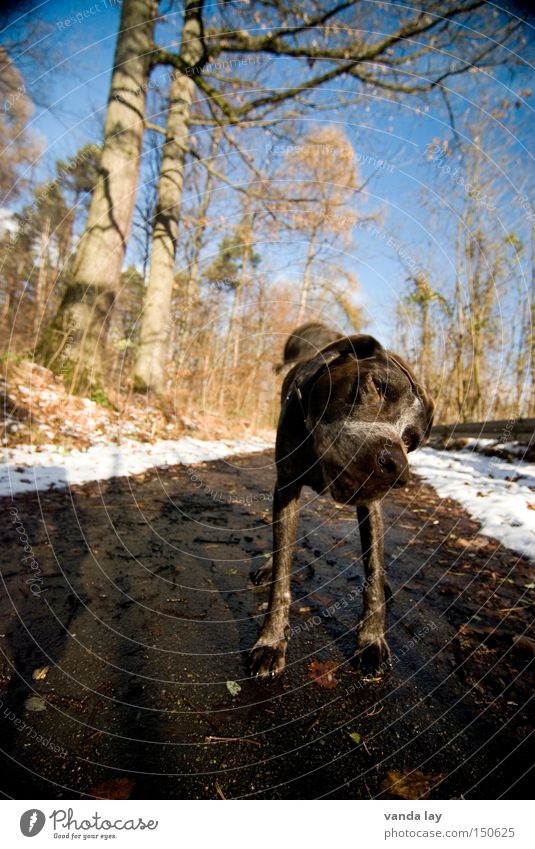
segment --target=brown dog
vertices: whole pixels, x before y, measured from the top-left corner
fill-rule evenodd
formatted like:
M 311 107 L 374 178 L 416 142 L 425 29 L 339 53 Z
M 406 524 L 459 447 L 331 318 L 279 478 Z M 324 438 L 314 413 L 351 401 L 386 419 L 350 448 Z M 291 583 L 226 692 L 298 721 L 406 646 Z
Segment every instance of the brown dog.
M 301 488 L 306 485 L 320 493 L 329 492 L 338 503 L 356 505 L 366 577 L 363 595 L 363 616 L 357 627 L 356 659 L 367 672 L 374 672 L 388 662 L 390 652 L 384 636 L 385 602 L 382 517 L 380 500 L 390 488 L 406 485 L 409 477 L 407 453 L 416 449 L 428 435 L 432 424 L 434 403 L 402 358 L 384 349 L 376 339 L 366 334 L 342 337 L 322 325 L 305 325 L 292 333 L 291 359 L 298 361 L 287 374 L 282 386 L 282 406 L 276 438 L 277 481 L 274 492 L 273 517 L 273 556 L 269 606 L 259 637 L 250 654 L 251 674 L 265 677 L 283 671 L 289 637 L 290 579 L 293 548 L 297 530 Z M 329 332 L 333 341 L 314 355 L 311 326 Z M 299 336 L 305 341 L 299 350 Z

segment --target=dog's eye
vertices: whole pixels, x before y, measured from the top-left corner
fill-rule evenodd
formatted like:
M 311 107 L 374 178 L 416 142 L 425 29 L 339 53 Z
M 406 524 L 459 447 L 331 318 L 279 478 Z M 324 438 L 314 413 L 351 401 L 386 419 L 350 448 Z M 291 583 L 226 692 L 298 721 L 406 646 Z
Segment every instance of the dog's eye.
M 379 397 L 382 398 L 385 396 L 386 385 L 379 379 L 377 378 L 372 378 L 372 383 Z

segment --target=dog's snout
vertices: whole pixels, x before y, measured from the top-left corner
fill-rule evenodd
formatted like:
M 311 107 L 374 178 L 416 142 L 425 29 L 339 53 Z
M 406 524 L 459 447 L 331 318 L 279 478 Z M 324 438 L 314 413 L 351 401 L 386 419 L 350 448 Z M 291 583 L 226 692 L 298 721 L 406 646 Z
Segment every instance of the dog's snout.
M 402 448 L 394 445 L 387 448 L 383 448 L 377 456 L 378 464 L 381 475 L 387 478 L 388 482 L 395 487 L 400 487 L 405 485 L 409 479 L 409 468 L 407 458 Z

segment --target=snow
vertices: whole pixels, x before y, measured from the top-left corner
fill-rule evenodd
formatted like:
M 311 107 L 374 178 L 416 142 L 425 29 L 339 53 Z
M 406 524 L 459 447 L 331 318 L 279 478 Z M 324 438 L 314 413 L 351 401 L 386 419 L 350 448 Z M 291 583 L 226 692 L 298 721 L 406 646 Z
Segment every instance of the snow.
M 194 464 L 235 455 L 263 451 L 274 444 L 253 436 L 240 440 L 224 440 L 210 441 L 187 437 L 175 440 L 161 440 L 150 444 L 127 439 L 120 444 L 95 445 L 84 451 L 63 451 L 54 445 L 44 446 L 38 450 L 32 445 L 22 445 L 3 451 L 3 464 L 0 468 L 0 496 L 8 496 L 30 491 L 45 490 L 51 487 L 62 488 L 91 481 L 138 474 L 150 469 L 166 467 L 178 464 Z
M 480 534 L 495 538 L 507 547 L 535 560 L 535 465 L 519 461 L 513 464 L 495 457 L 487 457 L 479 453 L 467 451 L 439 451 L 429 448 L 423 448 L 411 455 L 410 462 L 412 470 L 433 487 L 441 498 L 451 498 L 458 502 L 474 520 L 481 524 Z
M 119 444 L 97 444 L 85 450 L 66 451 L 53 445 L 39 447 L 23 445 L 3 451 L 4 465 L 0 467 L 0 496 L 64 487 L 88 482 L 138 474 L 148 470 L 180 464 L 195 464 L 237 455 L 262 451 L 273 447 L 273 442 L 253 436 L 240 440 L 202 440 L 191 437 L 147 443 L 134 440 L 125 440 Z M 475 444 L 470 450 L 446 451 L 424 448 L 411 455 L 411 469 L 432 486 L 441 498 L 454 498 L 480 526 L 482 534 L 496 539 L 514 551 L 535 559 L 535 465 L 519 461 L 513 464 L 495 457 L 488 457 L 474 450 Z

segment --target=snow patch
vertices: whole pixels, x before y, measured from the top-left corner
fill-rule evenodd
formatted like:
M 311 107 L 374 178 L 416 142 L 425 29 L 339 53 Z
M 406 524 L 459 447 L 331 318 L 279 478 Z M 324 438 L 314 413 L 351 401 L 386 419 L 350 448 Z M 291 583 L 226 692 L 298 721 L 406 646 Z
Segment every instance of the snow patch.
M 470 516 L 481 524 L 481 534 L 494 538 L 513 550 L 535 560 L 535 465 L 523 462 L 514 464 L 499 459 L 465 451 L 439 451 L 429 448 L 423 448 L 411 455 L 410 463 L 412 470 L 433 487 L 440 497 L 455 499 Z
M 51 487 L 61 488 L 93 481 L 138 474 L 150 469 L 166 467 L 178 464 L 194 464 L 240 454 L 259 452 L 273 447 L 273 443 L 252 436 L 242 440 L 225 440 L 209 441 L 186 437 L 176 440 L 164 440 L 148 443 L 126 440 L 120 444 L 94 445 L 87 450 L 66 452 L 53 445 L 43 447 L 38 450 L 32 445 L 22 445 L 3 451 L 3 465 L 0 469 L 0 496 L 7 496 L 30 491 L 45 490 Z

